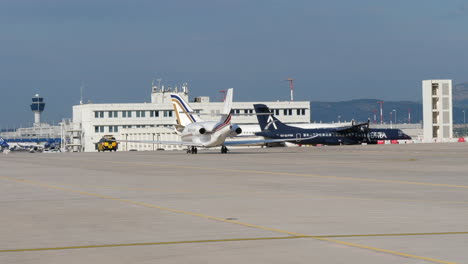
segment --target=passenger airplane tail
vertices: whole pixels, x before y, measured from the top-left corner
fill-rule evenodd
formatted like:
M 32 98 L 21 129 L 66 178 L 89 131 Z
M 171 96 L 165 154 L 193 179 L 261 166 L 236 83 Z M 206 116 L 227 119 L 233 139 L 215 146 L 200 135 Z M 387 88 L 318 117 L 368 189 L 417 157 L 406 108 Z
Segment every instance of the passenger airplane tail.
M 262 131 L 268 131 L 275 130 L 279 128 L 284 128 L 289 127 L 283 123 L 275 117 L 273 113 L 266 105 L 262 104 L 254 104 L 254 107 L 260 127 Z
M 231 124 L 231 117 L 232 119 L 231 113 L 233 97 L 233 88 L 229 88 L 227 91 L 223 107 L 221 114 L 221 118 L 218 124 L 215 128 L 214 131 L 220 130 L 222 128 Z
M 227 119 L 227 117 L 231 115 L 231 111 L 233 102 L 233 88 L 229 88 L 227 91 L 223 107 L 221 114 L 221 119 L 220 121 L 222 122 Z
M 171 98 L 178 124 L 180 126 L 185 126 L 191 123 L 203 121 L 186 102 L 177 94 L 170 94 Z
M 9 145 L 4 139 L 0 137 L 0 147 L 8 148 L 9 146 Z

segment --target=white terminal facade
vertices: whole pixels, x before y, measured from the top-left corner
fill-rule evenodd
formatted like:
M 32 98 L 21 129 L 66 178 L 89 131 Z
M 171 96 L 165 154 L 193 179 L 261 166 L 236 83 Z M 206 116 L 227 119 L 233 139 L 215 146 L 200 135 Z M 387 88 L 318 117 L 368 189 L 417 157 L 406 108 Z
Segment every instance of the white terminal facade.
M 436 139 L 440 140 L 452 138 L 453 136 L 453 130 L 452 97 L 452 80 L 422 80 L 423 116 L 423 121 L 424 139 L 427 141 Z
M 176 93 L 183 97 L 200 116 L 204 120 L 219 120 L 223 102 L 210 102 L 209 97 L 197 97 L 190 103 L 188 85 L 184 83 L 183 87 L 166 88 L 162 85 L 152 85 L 151 103 L 91 104 L 82 104 L 73 106 L 73 129 L 68 131 L 73 133 L 73 141 L 69 145 L 74 151 L 97 152 L 95 145 L 104 135 L 112 135 L 121 140 L 180 141 L 179 136 L 174 131 L 173 127 L 176 123 L 176 119 L 169 93 Z M 258 102 L 234 102 L 232 123 L 240 125 L 243 130 L 243 135 L 251 135 L 255 132 L 260 130 L 254 110 L 253 104 L 262 103 L 270 107 L 283 123 L 306 124 L 310 123 L 310 101 L 286 101 Z M 136 143 L 120 143 L 119 151 L 140 150 L 154 150 L 159 148 L 168 149 L 180 149 L 180 146 Z

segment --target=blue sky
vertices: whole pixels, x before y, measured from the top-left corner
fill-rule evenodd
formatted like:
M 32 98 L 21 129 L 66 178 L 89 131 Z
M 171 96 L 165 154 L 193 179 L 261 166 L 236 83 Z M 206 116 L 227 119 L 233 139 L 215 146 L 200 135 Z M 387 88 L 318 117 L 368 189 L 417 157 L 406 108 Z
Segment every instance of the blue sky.
M 289 99 L 288 83 L 283 79 L 295 78 L 296 100 L 335 101 L 362 98 L 375 98 L 387 100 L 421 100 L 421 79 L 450 78 L 456 83 L 468 81 L 468 52 L 468 2 L 461 0 L 426 0 L 402 1 L 358 0 L 352 1 L 338 0 L 320 1 L 284 0 L 252 1 L 240 0 L 222 1 L 133 1 L 111 0 L 98 1 L 34 0 L 1 0 L 0 6 L 0 87 L 3 99 L 0 103 L 0 128 L 32 122 L 32 115 L 28 109 L 32 94 L 39 93 L 46 97 L 47 104 L 44 119 L 57 122 L 61 117 L 71 117 L 71 106 L 79 102 L 81 82 L 85 83 L 85 98 L 94 102 L 138 102 L 149 101 L 150 83 L 153 78 L 162 77 L 168 85 L 189 82 L 192 96 L 207 95 L 218 98 L 218 90 L 235 87 L 235 101 Z

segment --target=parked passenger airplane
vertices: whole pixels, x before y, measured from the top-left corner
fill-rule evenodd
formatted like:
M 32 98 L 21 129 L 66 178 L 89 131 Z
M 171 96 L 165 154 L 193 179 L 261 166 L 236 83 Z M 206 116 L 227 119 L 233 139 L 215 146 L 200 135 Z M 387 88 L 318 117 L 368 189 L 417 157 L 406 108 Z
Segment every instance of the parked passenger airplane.
M 379 129 L 369 128 L 369 122 L 365 123 L 355 124 L 354 123 L 350 126 L 331 128 L 323 128 L 307 129 L 285 125 L 281 121 L 277 119 L 266 105 L 262 104 L 254 104 L 254 108 L 256 112 L 259 124 L 262 131 L 254 134 L 258 136 L 262 136 L 267 139 L 288 139 L 292 142 L 298 144 L 308 144 L 315 145 L 319 144 L 330 145 L 346 145 L 366 143 L 371 144 L 376 144 L 378 140 L 408 140 L 412 138 L 399 129 Z M 295 138 L 296 142 L 293 141 Z
M 263 145 L 269 143 L 285 142 L 296 141 L 296 139 L 272 139 L 232 141 L 226 141 L 226 137 L 233 137 L 242 133 L 242 129 L 237 124 L 231 124 L 231 113 L 233 94 L 233 90 L 231 87 L 227 92 L 225 102 L 221 113 L 221 117 L 220 121 L 203 121 L 187 103 L 177 94 L 171 94 L 172 103 L 175 111 L 177 123 L 175 127 L 176 133 L 181 136 L 182 141 L 147 141 L 125 140 L 117 140 L 121 142 L 134 142 L 139 143 L 162 144 L 188 146 L 187 153 L 197 154 L 197 147 L 208 148 L 221 147 L 221 153 L 226 154 L 228 150 L 227 146 L 252 145 Z M 313 137 L 300 139 L 301 140 L 307 140 Z

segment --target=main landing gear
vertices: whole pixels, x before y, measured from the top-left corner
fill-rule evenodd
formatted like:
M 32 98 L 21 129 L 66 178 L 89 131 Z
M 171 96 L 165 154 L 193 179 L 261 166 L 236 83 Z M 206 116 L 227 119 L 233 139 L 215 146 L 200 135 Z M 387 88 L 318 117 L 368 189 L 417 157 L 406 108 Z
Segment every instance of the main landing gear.
M 228 150 L 229 149 L 225 146 L 222 146 L 221 149 L 221 153 L 223 154 L 227 154 Z
M 188 147 L 187 152 L 187 154 L 197 154 L 197 148 L 193 146 L 192 147 Z

